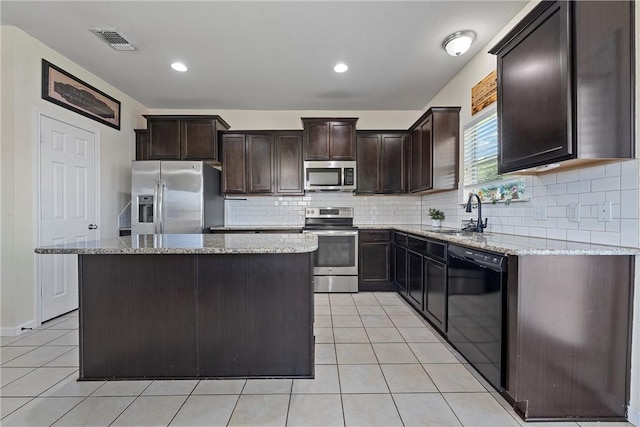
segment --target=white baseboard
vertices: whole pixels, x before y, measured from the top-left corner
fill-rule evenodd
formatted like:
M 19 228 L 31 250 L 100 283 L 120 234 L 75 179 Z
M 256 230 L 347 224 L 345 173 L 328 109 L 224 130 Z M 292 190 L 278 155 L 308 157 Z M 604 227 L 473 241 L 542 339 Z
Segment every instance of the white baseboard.
M 640 427 L 640 408 L 636 408 L 630 405 L 629 405 L 627 410 L 628 416 L 628 422 L 632 424 L 637 427 Z
M 22 324 L 15 327 L 0 327 L 0 336 L 17 336 L 21 334 L 30 329 L 34 329 L 38 326 L 35 320 L 30 321 Z

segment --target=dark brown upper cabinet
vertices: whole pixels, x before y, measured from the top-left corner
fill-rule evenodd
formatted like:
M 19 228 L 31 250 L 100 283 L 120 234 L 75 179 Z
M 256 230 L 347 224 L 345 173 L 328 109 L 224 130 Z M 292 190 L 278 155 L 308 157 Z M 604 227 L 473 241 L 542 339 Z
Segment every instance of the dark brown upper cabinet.
M 409 128 L 411 137 L 408 151 L 410 160 L 409 183 L 409 192 L 414 193 L 432 193 L 457 189 L 459 177 L 459 115 L 460 107 L 432 107 Z
M 357 136 L 357 193 L 374 193 L 379 194 L 406 193 L 406 159 L 405 152 L 408 136 L 407 132 L 394 132 L 358 131 Z
M 357 118 L 302 118 L 303 126 L 304 160 L 356 160 L 356 126 Z
M 498 129 L 499 136 L 498 173 L 519 172 L 538 173 L 559 170 L 545 166 L 558 162 L 564 169 L 634 157 L 633 125 L 633 78 L 635 69 L 633 49 L 634 7 L 631 1 L 542 1 L 489 52 L 497 55 L 498 93 Z
M 269 131 L 263 132 L 255 131 L 222 133 L 222 152 L 223 192 L 228 194 L 297 195 L 303 194 L 302 163 L 302 133 L 298 131 Z
M 136 153 L 135 160 L 148 160 L 148 147 L 149 143 L 148 134 L 148 129 L 134 129 L 135 135 L 135 141 Z
M 219 161 L 218 148 L 218 131 L 228 130 L 229 125 L 218 116 L 208 116 L 196 115 L 192 116 L 180 115 L 143 115 L 147 119 L 148 141 L 148 160 L 202 160 Z
M 237 133 L 222 134 L 222 149 L 223 193 L 230 193 L 249 194 L 272 193 L 274 189 L 273 168 L 273 157 L 274 143 L 273 136 L 269 134 Z
M 275 172 L 276 183 L 275 193 L 283 195 L 300 195 L 304 194 L 303 181 L 302 133 L 298 131 L 290 132 L 277 132 L 275 135 Z

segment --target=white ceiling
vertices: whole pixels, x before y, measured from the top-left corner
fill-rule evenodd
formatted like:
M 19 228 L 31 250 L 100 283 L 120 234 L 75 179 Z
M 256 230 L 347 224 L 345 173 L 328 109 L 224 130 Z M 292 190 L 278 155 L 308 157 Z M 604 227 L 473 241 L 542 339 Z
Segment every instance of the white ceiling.
M 150 108 L 193 109 L 337 110 L 419 110 L 525 6 L 527 1 L 133 1 L 21 1 L 1 0 L 0 5 L 1 24 L 16 26 Z M 450 33 L 468 29 L 475 31 L 477 38 L 469 52 L 461 57 L 449 57 L 441 47 L 442 40 Z M 116 52 L 89 31 L 89 27 L 114 27 L 139 49 L 133 52 Z M 187 73 L 174 72 L 168 65 L 175 60 L 182 60 L 190 69 Z M 351 67 L 345 74 L 335 74 L 331 68 L 341 60 Z

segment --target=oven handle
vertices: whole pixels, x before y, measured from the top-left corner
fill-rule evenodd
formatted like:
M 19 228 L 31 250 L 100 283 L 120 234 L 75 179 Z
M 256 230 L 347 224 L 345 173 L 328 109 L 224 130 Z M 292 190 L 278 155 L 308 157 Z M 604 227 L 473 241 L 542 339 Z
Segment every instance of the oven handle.
M 355 236 L 359 235 L 357 230 L 353 231 L 335 230 L 303 230 L 302 233 L 310 233 L 318 235 L 331 235 L 338 236 L 336 235 L 349 236 Z

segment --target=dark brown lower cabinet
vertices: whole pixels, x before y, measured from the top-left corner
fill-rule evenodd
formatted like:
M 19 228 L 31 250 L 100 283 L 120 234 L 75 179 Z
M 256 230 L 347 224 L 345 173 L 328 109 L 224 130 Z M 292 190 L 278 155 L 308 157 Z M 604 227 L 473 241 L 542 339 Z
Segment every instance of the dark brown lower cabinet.
M 517 256 L 517 268 L 510 268 L 507 296 L 507 384 L 505 393 L 515 406 L 516 411 L 526 420 L 562 419 L 567 420 L 593 419 L 604 420 L 625 420 L 629 398 L 630 358 L 630 337 L 634 256 L 572 256 Z
M 394 287 L 392 281 L 390 268 L 391 264 L 391 249 L 390 234 L 389 230 L 360 230 L 359 235 L 359 291 L 393 291 Z
M 410 250 L 407 253 L 407 282 L 408 286 L 407 295 L 407 300 L 419 310 L 422 311 L 423 293 L 423 258 L 421 254 Z
M 447 266 L 444 262 L 425 256 L 423 259 L 424 263 L 423 268 L 423 293 L 424 297 L 423 306 L 423 314 L 444 334 L 447 330 Z
M 311 254 L 156 255 L 79 255 L 80 301 L 80 380 L 152 378 L 262 377 L 312 378 L 314 374 L 313 301 L 313 284 Z
M 406 241 L 407 237 L 405 233 L 394 232 L 393 235 L 392 258 L 392 267 L 391 267 L 393 278 L 393 284 L 395 285 L 396 289 L 401 295 L 405 295 L 407 290 L 407 252 Z

